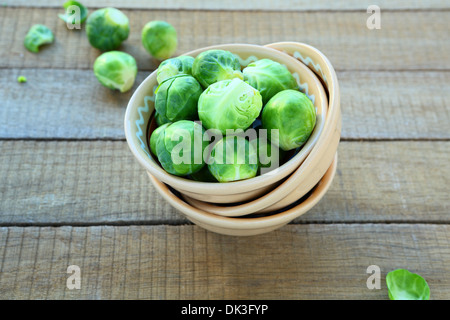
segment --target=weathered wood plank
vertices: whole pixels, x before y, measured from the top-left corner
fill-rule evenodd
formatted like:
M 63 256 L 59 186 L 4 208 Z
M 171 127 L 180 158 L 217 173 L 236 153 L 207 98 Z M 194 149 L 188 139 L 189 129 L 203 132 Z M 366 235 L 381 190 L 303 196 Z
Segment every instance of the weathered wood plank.
M 450 227 L 446 225 L 351 224 L 313 225 L 289 225 L 270 233 L 246 238 L 218 235 L 194 226 L 127 226 L 117 227 L 105 226 L 83 227 L 32 227 L 28 228 L 10 227 L 0 227 L 0 247 L 3 252 L 0 276 L 0 298 L 5 299 L 335 299 L 388 300 L 385 278 L 387 272 L 399 268 L 404 268 L 422 275 L 430 286 L 432 300 L 450 299 L 450 247 L 448 247 Z M 379 265 L 381 272 L 380 289 L 368 290 L 366 283 L 369 275 L 366 271 L 370 265 Z M 80 267 L 80 289 L 68 289 L 66 285 L 68 276 L 67 269 L 72 264 Z
M 91 70 L 35 69 L 0 69 L 0 137 L 4 138 L 83 139 L 124 139 L 123 120 L 126 106 L 134 90 L 149 73 L 140 71 L 135 84 L 131 91 L 124 94 L 104 88 L 97 80 Z M 450 92 L 444 84 L 450 82 L 450 72 L 338 72 L 342 96 L 341 101 L 343 117 L 342 139 L 450 139 L 450 132 L 447 128 L 450 121 L 450 116 L 447 104 L 450 99 Z M 19 75 L 25 75 L 29 81 L 25 84 L 20 84 L 15 81 Z
M 136 9 L 156 9 L 211 10 L 271 10 L 282 11 L 331 10 L 364 10 L 374 2 L 368 1 L 353 0 L 347 1 L 329 1 L 321 0 L 317 1 L 295 0 L 282 1 L 268 0 L 251 0 L 247 1 L 233 0 L 224 1 L 220 0 L 193 0 L 189 1 L 181 0 L 150 1 L 142 0 L 125 2 L 121 0 L 97 0 L 86 2 L 86 5 L 93 8 L 111 6 L 119 8 Z M 376 3 L 382 10 L 403 9 L 440 9 L 449 7 L 448 2 L 443 0 L 431 0 L 426 2 L 417 0 L 413 1 L 399 0 L 394 1 L 380 0 Z M 24 0 L 8 0 L 3 3 L 7 6 L 40 7 L 45 7 L 58 8 L 62 7 L 61 2 L 57 0 L 52 0 L 48 1 L 40 0 L 31 2 Z
M 75 224 L 168 223 L 173 224 L 188 223 L 183 215 L 174 210 L 154 189 L 144 171 L 133 157 L 124 141 L 0 141 L 0 225 L 35 224 Z M 323 199 L 311 211 L 299 218 L 294 222 L 424 222 L 449 223 L 450 200 L 448 196 L 450 169 L 448 162 L 450 151 L 450 142 L 435 141 L 407 142 L 341 142 L 339 149 L 338 171 L 330 189 Z
M 120 48 L 136 57 L 140 70 L 154 70 L 158 63 L 142 48 L 140 32 L 148 21 L 157 19 L 171 22 L 179 33 L 179 45 L 178 54 L 197 48 L 215 44 L 238 43 L 266 44 L 281 41 L 299 41 L 313 45 L 326 54 L 338 70 L 359 70 L 450 69 L 450 63 L 446 57 L 450 44 L 446 40 L 449 33 L 448 21 L 450 16 L 448 11 L 406 12 L 383 12 L 380 30 L 370 30 L 365 26 L 368 15 L 365 11 L 345 12 L 278 12 L 274 13 L 261 11 L 182 11 L 153 10 L 124 10 L 130 20 L 131 34 Z M 54 8 L 17 8 L 8 7 L 0 9 L 0 20 L 2 24 L 0 31 L 0 68 L 43 68 L 90 69 L 99 51 L 91 47 L 83 30 L 68 30 L 64 23 L 56 16 L 62 10 Z M 37 54 L 27 52 L 23 45 L 23 39 L 29 27 L 36 23 L 43 23 L 53 30 L 56 38 L 55 42 Z

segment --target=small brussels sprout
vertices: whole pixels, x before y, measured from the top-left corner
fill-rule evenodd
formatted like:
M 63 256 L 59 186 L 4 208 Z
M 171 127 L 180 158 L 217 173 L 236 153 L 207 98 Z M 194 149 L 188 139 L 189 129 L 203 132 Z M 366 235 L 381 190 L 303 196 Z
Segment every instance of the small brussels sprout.
M 177 48 L 178 42 L 176 29 L 172 25 L 165 21 L 156 20 L 150 22 L 145 25 L 142 31 L 141 38 L 143 46 L 147 51 L 151 55 L 155 58 L 159 60 L 164 60 L 170 58 L 175 52 Z
M 192 67 L 194 58 L 190 56 L 179 56 L 179 57 L 168 59 L 162 62 L 159 66 L 157 70 L 157 82 L 160 84 L 165 80 L 173 76 L 180 74 L 185 74 L 192 75 Z
M 241 180 L 251 178 L 256 176 L 258 169 L 257 151 L 252 143 L 240 136 L 231 135 L 225 137 L 217 142 L 214 146 L 211 152 L 211 157 L 209 160 L 208 168 L 212 175 L 220 182 L 228 182 Z
M 222 134 L 226 134 L 227 129 L 235 130 L 240 129 L 245 130 L 252 124 L 259 115 L 262 108 L 262 101 L 261 96 L 258 91 L 240 79 L 236 78 L 232 80 L 223 80 L 210 85 L 201 95 L 198 102 L 198 115 L 206 129 L 219 130 Z
M 302 146 L 307 140 L 313 131 L 316 121 L 316 111 L 314 106 L 310 99 L 303 93 L 299 91 L 288 89 L 280 92 L 273 96 L 265 106 L 262 113 L 262 124 L 263 128 L 268 130 L 269 139 L 276 145 L 279 145 L 282 150 L 288 151 Z M 272 135 L 271 129 L 276 129 Z
M 150 137 L 150 149 L 153 154 L 156 155 L 156 144 L 160 135 L 170 123 L 166 123 L 158 127 L 154 130 L 153 131 Z
M 127 53 L 119 51 L 110 51 L 102 54 L 96 59 L 93 68 L 95 75 L 101 84 L 111 89 L 116 89 L 122 92 L 126 92 L 133 86 L 137 73 L 137 68 L 136 59 Z
M 227 80 L 236 78 L 243 79 L 243 75 L 241 71 L 241 66 L 237 57 L 229 51 L 221 50 L 209 50 L 201 53 L 195 58 L 192 68 L 192 74 L 199 82 L 205 88 L 214 83 L 223 80 Z
M 126 15 L 116 8 L 107 7 L 109 8 L 104 8 L 94 11 L 88 18 L 86 22 L 86 33 L 89 41 L 92 46 L 102 51 L 110 51 L 118 48 L 121 44 L 124 41 L 128 38 L 130 29 L 129 26 L 129 20 Z
M 54 40 L 54 36 L 52 32 L 49 28 L 44 25 L 40 24 L 36 24 L 31 27 L 25 37 L 24 45 L 28 51 L 36 53 L 39 52 L 39 47 L 42 45 L 52 43 Z
M 298 87 L 296 80 L 285 66 L 275 61 L 268 59 L 262 59 L 251 63 L 247 67 L 243 69 L 244 80 L 259 91 L 263 99 L 263 104 L 265 104 L 277 93 L 283 90 L 292 89 L 297 89 Z
M 158 126 L 161 126 L 167 123 L 171 123 L 171 121 L 165 117 L 166 116 L 160 114 L 157 112 L 155 112 L 155 116 L 156 122 Z
M 64 22 L 69 23 L 75 24 L 79 23 L 80 24 L 84 22 L 87 18 L 88 14 L 88 9 L 83 5 L 80 2 L 76 1 L 68 0 L 70 1 L 65 2 L 63 6 L 64 10 L 65 8 L 65 12 L 64 14 L 60 14 L 58 15 Z M 67 11 L 71 6 L 75 6 L 79 7 L 80 18 L 79 22 L 74 19 L 71 18 L 73 18 L 72 13 L 67 12 Z
M 195 120 L 197 117 L 197 106 L 198 100 L 202 92 L 202 88 L 198 82 L 194 77 L 187 75 L 181 74 L 170 78 L 162 82 L 155 91 L 156 95 L 155 100 L 155 108 L 158 113 L 173 122 L 180 120 Z
M 203 136 L 205 132 L 204 128 L 198 123 L 187 120 L 180 120 L 166 126 L 159 134 L 156 144 L 156 153 L 161 166 L 169 173 L 180 176 L 184 176 L 192 174 L 203 168 L 205 164 L 203 157 L 204 150 L 208 147 L 208 141 L 203 141 Z

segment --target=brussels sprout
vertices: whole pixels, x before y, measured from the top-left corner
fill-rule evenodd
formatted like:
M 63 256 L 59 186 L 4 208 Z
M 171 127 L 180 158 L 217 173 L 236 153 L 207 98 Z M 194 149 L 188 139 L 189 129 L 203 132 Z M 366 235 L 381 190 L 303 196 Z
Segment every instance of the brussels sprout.
M 167 123 L 171 123 L 171 121 L 164 116 L 160 114 L 157 112 L 155 112 L 155 116 L 156 122 L 158 126 L 161 126 Z
M 307 140 L 312 132 L 316 122 L 316 113 L 314 105 L 308 97 L 300 91 L 294 90 L 284 90 L 273 96 L 265 106 L 262 113 L 262 124 L 263 128 L 268 130 L 269 138 L 274 145 L 279 145 L 281 149 L 288 151 L 302 146 Z M 277 129 L 273 133 L 271 129 Z
M 158 127 L 154 130 L 153 131 L 150 137 L 150 149 L 153 154 L 156 155 L 156 144 L 160 135 L 170 123 L 166 123 Z
M 236 78 L 232 80 L 222 80 L 211 85 L 202 93 L 198 102 L 198 115 L 206 129 L 219 130 L 222 134 L 226 134 L 227 129 L 231 129 L 235 130 L 240 129 L 245 130 L 251 125 L 260 114 L 262 107 L 262 101 L 261 96 L 258 91 L 240 79 Z
M 180 74 L 185 74 L 192 75 L 192 66 L 194 58 L 190 56 L 179 56 L 179 57 L 168 59 L 162 62 L 159 66 L 157 70 L 157 82 L 160 84 L 165 80 L 173 76 Z
M 195 120 L 197 117 L 197 106 L 198 100 L 202 92 L 202 89 L 200 85 L 194 77 L 187 75 L 181 74 L 170 78 L 162 82 L 155 91 L 156 95 L 155 100 L 155 108 L 157 112 L 169 120 L 173 122 L 180 120 Z
M 262 59 L 251 63 L 247 67 L 243 69 L 244 80 L 259 91 L 263 99 L 263 104 L 265 104 L 277 93 L 283 90 L 290 89 L 297 89 L 298 87 L 296 80 L 285 66 L 275 61 L 268 59 Z
M 156 144 L 156 153 L 159 161 L 164 169 L 169 173 L 180 176 L 188 175 L 197 172 L 205 166 L 205 162 L 203 159 L 204 150 L 208 147 L 208 141 L 204 141 L 203 138 L 205 131 L 199 123 L 187 120 L 180 120 L 166 126 L 159 134 Z
M 200 53 L 195 59 L 192 68 L 192 74 L 199 82 L 205 88 L 214 83 L 223 80 L 238 78 L 242 80 L 243 76 L 241 70 L 241 66 L 237 57 L 229 51 L 221 50 L 210 50 Z
M 24 45 L 28 51 L 36 53 L 39 52 L 39 47 L 42 45 L 52 43 L 54 40 L 54 36 L 52 32 L 49 28 L 44 25 L 40 24 L 36 24 L 31 27 L 28 32 L 26 36 L 24 41 Z
M 92 46 L 102 51 L 110 51 L 118 48 L 121 44 L 124 41 L 128 38 L 130 29 L 129 26 L 129 21 L 126 15 L 119 10 L 115 8 L 108 7 L 94 11 L 88 18 L 86 22 L 86 33 L 89 41 Z
M 257 151 L 253 145 L 249 143 L 246 139 L 240 136 L 235 136 L 231 135 L 225 137 L 217 142 L 212 149 L 210 163 L 208 164 L 208 168 L 212 175 L 220 182 L 228 182 L 246 179 L 256 176 L 258 170 Z
M 65 13 L 64 14 L 60 14 L 58 15 L 64 22 L 73 24 L 82 23 L 86 20 L 88 15 L 88 11 L 86 7 L 79 2 L 70 0 L 64 3 L 63 8 L 65 9 Z M 74 18 L 72 21 L 72 13 L 68 14 L 67 9 L 72 6 L 76 6 L 79 7 L 80 11 L 80 20 L 78 21 L 77 22 Z
M 117 89 L 121 92 L 126 92 L 133 86 L 137 73 L 137 65 L 135 59 L 127 53 L 118 51 L 110 51 L 102 54 L 96 59 L 93 68 L 95 75 L 101 84 L 111 89 Z
M 142 31 L 141 37 L 143 46 L 147 51 L 151 55 L 155 58 L 160 60 L 164 60 L 169 58 L 175 53 L 178 44 L 177 35 L 176 29 L 170 24 L 168 22 L 155 20 L 150 22 L 145 25 Z

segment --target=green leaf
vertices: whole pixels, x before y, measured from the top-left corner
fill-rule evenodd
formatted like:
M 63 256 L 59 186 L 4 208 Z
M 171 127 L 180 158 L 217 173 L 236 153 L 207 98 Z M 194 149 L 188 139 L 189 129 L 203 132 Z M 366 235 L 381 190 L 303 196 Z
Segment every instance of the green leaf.
M 392 271 L 387 274 L 386 279 L 388 290 L 390 300 L 430 300 L 430 289 L 425 279 L 419 275 L 404 269 L 398 269 Z

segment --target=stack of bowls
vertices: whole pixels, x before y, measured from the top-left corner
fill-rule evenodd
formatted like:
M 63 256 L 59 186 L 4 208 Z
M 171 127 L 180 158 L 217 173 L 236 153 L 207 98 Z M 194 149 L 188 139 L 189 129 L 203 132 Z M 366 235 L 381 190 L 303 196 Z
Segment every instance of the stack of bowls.
M 245 180 L 226 183 L 199 182 L 167 173 L 158 163 L 149 150 L 149 137 L 154 127 L 154 92 L 157 86 L 156 71 L 149 75 L 135 91 L 128 104 L 125 116 L 125 133 L 128 144 L 133 154 L 146 171 L 153 185 L 162 196 L 193 223 L 213 232 L 230 235 L 256 235 L 280 228 L 311 209 L 324 195 L 330 186 L 336 171 L 338 143 L 340 139 L 341 125 L 340 99 L 338 81 L 333 67 L 325 55 L 315 48 L 306 44 L 294 42 L 280 42 L 264 46 L 241 44 L 230 44 L 207 47 L 184 54 L 195 57 L 201 52 L 212 49 L 219 49 L 231 51 L 238 57 L 243 67 L 256 60 L 267 58 L 285 65 L 297 80 L 300 90 L 309 96 L 316 108 L 317 116 L 316 126 L 306 144 L 290 159 L 276 170 Z

